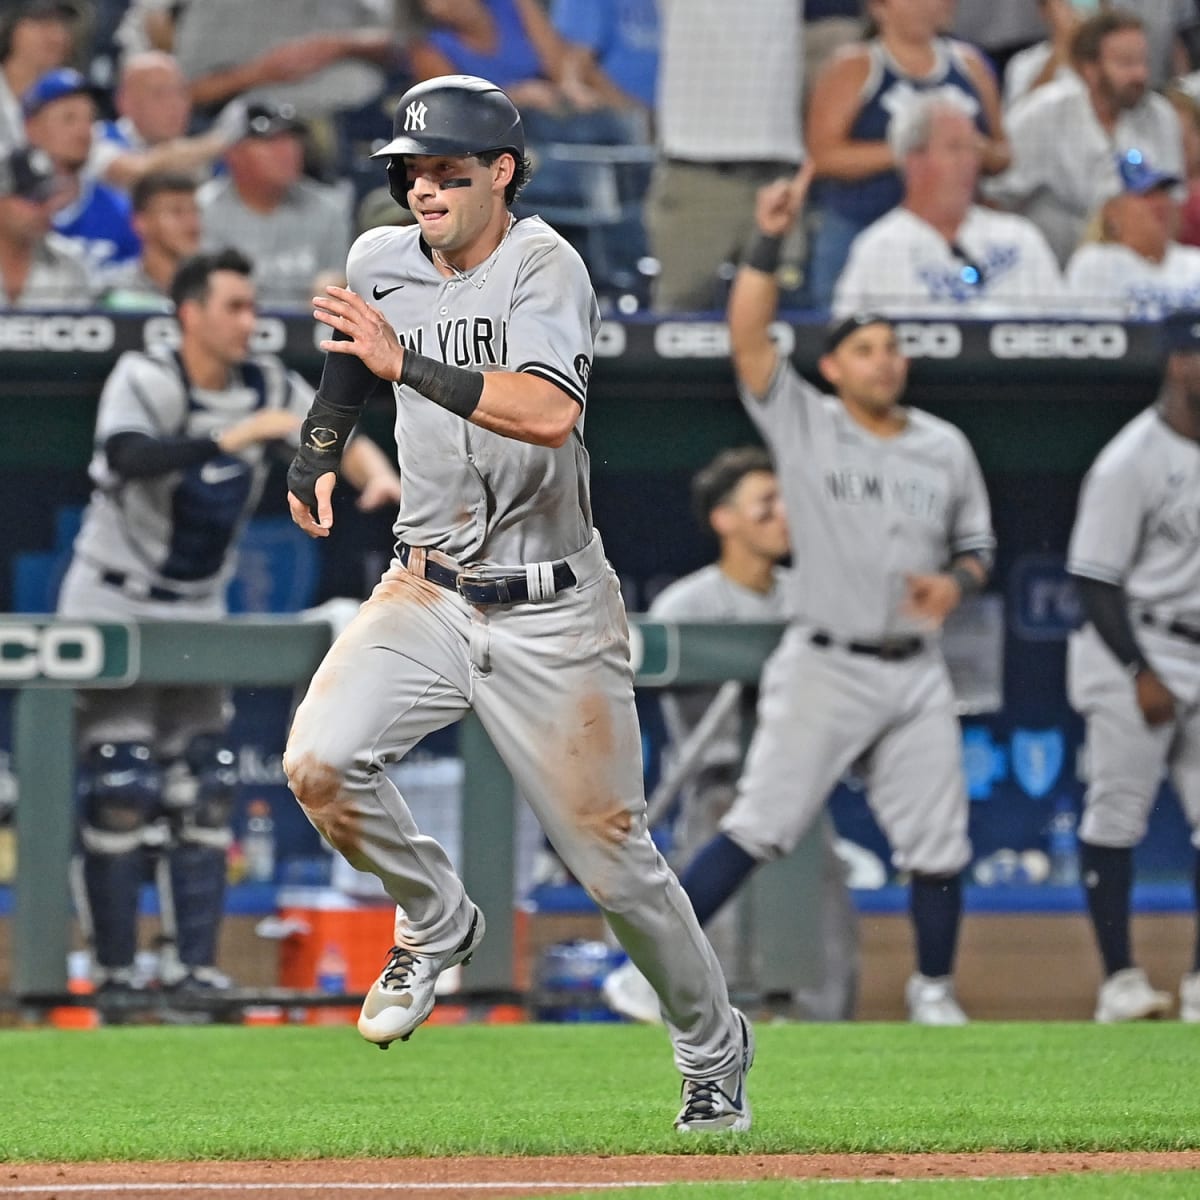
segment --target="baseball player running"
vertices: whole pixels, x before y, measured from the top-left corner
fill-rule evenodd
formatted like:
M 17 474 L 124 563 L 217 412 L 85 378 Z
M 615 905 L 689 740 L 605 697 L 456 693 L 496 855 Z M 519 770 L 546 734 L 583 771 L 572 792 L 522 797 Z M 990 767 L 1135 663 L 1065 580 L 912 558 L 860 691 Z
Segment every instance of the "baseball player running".
M 381 149 L 393 196 L 414 214 L 416 226 L 379 228 L 360 236 L 348 255 L 347 285 L 315 300 L 316 316 L 333 330 L 321 383 L 288 479 L 293 517 L 312 536 L 328 536 L 332 522 L 329 495 L 338 456 L 367 392 L 378 380 L 393 384 L 397 406 L 396 439 L 404 484 L 392 567 L 323 661 L 297 714 L 284 762 L 291 786 L 314 826 L 356 867 L 377 874 L 398 906 L 394 945 L 360 1012 L 359 1031 L 381 1047 L 406 1038 L 430 1015 L 439 972 L 470 957 L 484 935 L 484 920 L 437 842 L 421 833 L 383 766 L 401 759 L 421 737 L 474 709 L 564 862 L 603 910 L 617 937 L 661 996 L 683 1083 L 679 1131 L 745 1130 L 751 1123 L 744 1081 L 754 1053 L 750 1026 L 730 1005 L 719 966 L 682 892 L 648 835 L 627 628 L 618 583 L 592 525 L 583 419 L 599 309 L 577 253 L 537 217 L 515 221 L 509 207 L 528 173 L 521 119 L 504 92 L 476 76 L 443 76 L 416 85 L 397 103 L 394 140 Z
M 233 250 L 188 259 L 175 275 L 171 291 L 181 330 L 180 348 L 123 353 L 105 384 L 99 404 L 91 475 L 94 486 L 57 604 L 59 616 L 96 620 L 218 620 L 225 612 L 225 587 L 234 569 L 238 538 L 262 491 L 272 444 L 296 442 L 313 390 L 274 356 L 248 353 L 257 314 L 250 262 Z M 227 692 L 220 688 L 139 687 L 83 693 L 77 721 L 82 757 L 81 856 L 73 870 L 77 905 L 93 949 L 98 990 L 116 999 L 133 985 L 138 895 L 148 847 L 161 852 L 155 866 L 165 929 L 177 939 L 160 957 L 160 979 L 167 986 L 204 989 L 224 983 L 214 964 L 223 897 L 236 771 L 224 734 L 230 713 Z M 398 496 L 399 480 L 384 455 L 367 439 L 358 439 L 344 461 L 348 477 L 380 504 Z
M 730 622 L 784 622 L 790 570 L 778 564 L 791 552 L 779 484 L 768 451 L 755 445 L 723 450 L 693 477 L 691 491 L 696 520 L 719 544 L 718 560 L 674 582 L 654 599 L 649 614 L 663 621 Z M 663 755 L 667 778 L 685 767 L 694 739 L 705 739 L 680 795 L 679 813 L 674 826 L 673 862 L 685 863 L 718 832 L 720 821 L 733 802 L 742 754 L 742 722 L 734 684 L 734 705 L 727 708 L 728 686 L 722 688 L 698 687 L 667 690 L 660 698 L 669 739 Z M 794 974 L 793 1009 L 806 1019 L 833 1020 L 852 1016 L 857 972 L 857 916 L 845 882 L 845 870 L 836 852 L 832 821 L 822 820 L 819 954 L 811 950 L 802 957 L 820 968 Z M 754 966 L 748 959 L 738 903 L 730 903 L 704 926 L 733 992 L 754 990 Z M 661 1021 L 657 994 L 628 961 L 607 976 L 602 989 L 610 1008 L 638 1021 Z M 714 704 L 725 716 L 712 728 Z M 652 809 L 662 801 L 651 798 Z
M 1087 624 L 1070 637 L 1067 690 L 1072 704 L 1085 719 L 1087 791 L 1080 830 L 1082 880 L 1105 974 L 1098 993 L 1094 1020 L 1107 1023 L 1159 1016 L 1170 1007 L 1171 996 L 1152 987 L 1143 969 L 1134 966 L 1129 938 L 1133 848 L 1145 837 L 1149 815 L 1165 770 L 1170 773 L 1193 833 L 1193 846 L 1200 847 L 1200 556 L 1197 552 L 1200 501 L 1200 314 L 1186 311 L 1166 318 L 1168 356 L 1163 390 L 1156 404 L 1132 420 L 1101 452 L 1084 481 L 1068 554 L 1068 569 L 1077 584 Z M 1200 944 L 1180 987 L 1180 1015 L 1184 1021 L 1200 1022 Z M 1196 883 L 1200 894 L 1200 858 Z
M 900 402 L 908 370 L 890 322 L 873 314 L 853 314 L 831 327 L 819 368 L 837 392 L 834 398 L 806 384 L 768 335 L 779 297 L 774 276 L 781 242 L 803 205 L 812 169 L 805 168 L 792 180 L 780 180 L 759 191 L 755 212 L 758 234 L 734 280 L 728 312 L 735 370 L 745 405 L 772 451 L 781 483 L 795 561 L 803 567 L 790 576 L 790 626 L 762 675 L 757 727 L 732 808 L 682 878 L 702 924 L 734 893 L 758 863 L 789 852 L 815 819 L 835 783 L 853 763 L 863 772 L 872 808 L 891 844 L 894 865 L 910 875 L 918 970 L 906 984 L 910 1020 L 934 1026 L 965 1023 L 950 980 L 961 910 L 961 873 L 970 858 L 960 736 L 951 685 L 938 640 L 939 627 L 963 596 L 985 584 L 994 547 L 987 496 L 976 459 L 959 430 Z

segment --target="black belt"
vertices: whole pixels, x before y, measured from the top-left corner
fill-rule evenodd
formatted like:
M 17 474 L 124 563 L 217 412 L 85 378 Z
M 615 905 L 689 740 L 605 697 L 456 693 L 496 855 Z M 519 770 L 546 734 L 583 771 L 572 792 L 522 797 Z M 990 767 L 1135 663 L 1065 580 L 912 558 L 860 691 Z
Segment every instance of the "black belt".
M 144 592 L 128 593 L 135 599 L 147 599 L 172 603 L 190 598 L 184 594 L 156 585 L 150 585 Z M 125 591 L 130 578 L 126 573 L 108 570 L 100 573 L 100 578 L 103 583 L 114 588 Z
M 1185 624 L 1176 620 L 1166 621 L 1149 612 L 1142 612 L 1141 621 L 1144 625 L 1155 628 L 1167 634 L 1181 639 L 1190 643 L 1200 645 L 1200 629 Z
M 904 661 L 921 653 L 926 647 L 925 639 L 915 636 L 891 638 L 875 642 L 870 642 L 857 640 L 841 641 L 824 631 L 818 630 L 811 633 L 810 644 L 823 648 L 833 646 L 839 647 L 853 654 L 874 657 L 884 661 L 895 662 Z
M 530 596 L 528 575 L 523 571 L 504 574 L 482 574 L 471 569 L 459 570 L 435 561 L 427 555 L 425 559 L 423 577 L 436 585 L 457 593 L 469 603 L 479 605 L 511 604 L 529 602 Z M 576 577 L 565 559 L 553 564 L 552 576 L 555 594 L 577 583 Z M 404 543 L 397 543 L 397 556 L 407 569 L 413 548 Z

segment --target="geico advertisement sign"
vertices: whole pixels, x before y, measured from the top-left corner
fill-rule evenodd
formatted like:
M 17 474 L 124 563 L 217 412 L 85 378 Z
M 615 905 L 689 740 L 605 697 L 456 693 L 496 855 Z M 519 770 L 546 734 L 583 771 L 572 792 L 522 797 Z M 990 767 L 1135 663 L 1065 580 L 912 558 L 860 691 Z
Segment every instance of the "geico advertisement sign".
M 115 344 L 115 326 L 110 318 L 102 316 L 84 316 L 54 315 L 38 316 L 21 314 L 0 316 L 0 351 L 39 351 L 85 353 L 104 353 L 112 350 Z
M 1118 323 L 998 323 L 990 330 L 989 347 L 996 358 L 1069 359 L 1118 359 L 1124 357 L 1129 347 L 1125 329 Z
M 14 683 L 43 679 L 61 682 L 93 681 L 103 673 L 105 665 L 105 638 L 96 626 L 68 624 L 43 625 L 14 623 L 0 623 L 0 683 Z
M 729 329 L 725 322 L 688 321 L 684 322 L 664 321 L 657 325 L 654 332 L 654 348 L 657 355 L 663 358 L 697 358 L 704 359 L 729 357 L 731 350 Z M 781 354 L 790 356 L 794 350 L 795 336 L 793 328 L 785 322 L 775 322 L 768 329 Z

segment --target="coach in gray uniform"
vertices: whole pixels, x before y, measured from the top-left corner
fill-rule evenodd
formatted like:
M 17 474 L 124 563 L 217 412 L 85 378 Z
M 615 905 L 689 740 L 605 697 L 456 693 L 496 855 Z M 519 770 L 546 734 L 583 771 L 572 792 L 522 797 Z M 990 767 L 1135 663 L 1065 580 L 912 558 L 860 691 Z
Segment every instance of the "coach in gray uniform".
M 237 540 L 256 504 L 269 466 L 266 452 L 272 443 L 295 441 L 314 392 L 274 356 L 247 354 L 256 314 L 249 262 L 235 251 L 188 259 L 177 273 L 171 291 L 181 328 L 180 348 L 123 353 L 106 382 L 100 400 L 90 475 L 95 486 L 59 597 L 59 616 L 92 620 L 216 620 L 225 614 L 225 586 L 234 570 Z M 116 996 L 132 987 L 138 894 L 147 846 L 162 851 L 157 868 L 165 930 L 176 938 L 159 965 L 163 984 L 209 989 L 225 982 L 214 968 L 236 773 L 224 737 L 230 707 L 225 689 L 139 687 L 82 694 L 77 732 L 83 756 L 81 850 L 74 881 L 81 919 L 90 936 L 99 988 Z M 346 459 L 347 474 L 358 485 L 391 479 L 390 498 L 398 495 L 399 481 L 379 449 L 359 438 Z
M 284 762 L 292 787 L 313 824 L 354 866 L 377 875 L 398 905 L 394 948 L 363 1006 L 358 1030 L 380 1046 L 407 1038 L 431 1012 L 438 973 L 468 958 L 484 934 L 484 921 L 439 844 L 419 831 L 384 766 L 401 759 L 422 736 L 475 711 L 560 856 L 600 906 L 622 944 L 660 993 L 684 1084 L 677 1128 L 685 1132 L 748 1129 L 751 1119 L 744 1084 L 754 1049 L 749 1024 L 730 1005 L 718 962 L 647 829 L 628 633 L 619 587 L 592 523 L 583 417 L 599 314 L 583 262 L 540 218 L 516 221 L 508 209 L 527 173 L 521 118 L 503 91 L 475 76 L 448 76 L 418 84 L 397 103 L 394 140 L 382 149 L 393 196 L 416 216 L 416 227 L 381 227 L 360 236 L 348 257 L 349 289 L 333 288 L 315 301 L 318 318 L 334 329 L 321 384 L 289 477 L 293 517 L 313 535 L 327 534 L 332 517 L 327 498 L 339 449 L 376 377 L 394 385 L 403 497 L 396 525 L 397 557 L 372 596 L 329 652 L 298 711 Z
M 718 560 L 670 584 L 651 604 L 650 615 L 666 622 L 785 622 L 791 570 L 778 564 L 789 554 L 788 534 L 779 484 L 769 455 L 762 447 L 748 446 L 721 451 L 691 482 L 696 520 L 719 541 Z M 816 1020 L 841 1020 L 853 1015 L 857 969 L 857 916 L 846 886 L 845 869 L 836 852 L 832 822 L 826 817 L 822 822 L 820 945 L 796 947 L 804 970 L 793 971 L 792 1003 L 795 1016 Z M 673 861 L 685 864 L 715 835 L 734 798 L 742 757 L 742 721 L 736 707 L 707 735 L 694 773 L 681 788 L 673 851 Z M 721 704 L 723 688 L 697 687 L 663 692 L 661 704 L 670 741 L 663 754 L 666 772 L 679 769 L 676 756 L 687 756 L 692 739 L 702 738 L 714 704 Z M 755 991 L 754 964 L 748 959 L 739 906 L 731 902 L 709 920 L 704 930 L 718 955 L 732 991 Z M 602 989 L 611 1009 L 648 1023 L 661 1020 L 657 996 L 633 965 L 627 962 L 607 976 Z
M 987 496 L 976 460 L 961 432 L 924 412 L 899 405 L 908 370 L 889 321 L 874 315 L 851 316 L 832 327 L 819 366 L 838 394 L 836 398 L 812 388 L 778 352 L 768 332 L 778 307 L 775 273 L 781 241 L 802 208 L 812 168 L 805 168 L 792 180 L 768 185 L 758 193 L 755 214 L 759 233 L 735 279 L 728 310 L 735 370 L 745 404 L 772 452 L 782 485 L 794 558 L 802 568 L 791 575 L 791 625 L 762 675 L 757 728 L 733 805 L 716 836 L 693 861 L 681 880 L 703 924 L 731 896 L 758 863 L 789 852 L 819 814 L 833 785 L 853 763 L 864 772 L 872 808 L 890 842 L 894 866 L 910 873 L 918 968 L 905 989 L 910 1018 L 922 1024 L 962 1024 L 966 1019 L 954 996 L 951 973 L 961 909 L 961 873 L 970 857 L 960 735 L 949 677 L 937 631 L 964 594 L 983 585 L 994 547 Z
M 1174 313 L 1164 323 L 1169 350 L 1164 388 L 1156 404 L 1132 420 L 1102 451 L 1084 481 L 1066 565 L 1077 584 L 1088 623 L 1070 639 L 1067 682 L 1072 705 L 1085 717 L 1087 792 L 1080 830 L 1082 881 L 1106 976 L 1097 997 L 1095 1020 L 1106 1023 L 1159 1016 L 1170 1007 L 1171 996 L 1152 987 L 1143 970 L 1134 966 L 1129 939 L 1133 849 L 1142 839 L 1164 772 L 1169 772 L 1192 830 L 1193 847 L 1200 844 L 1200 503 L 1200 311 Z M 1180 986 L 1180 1015 L 1185 1021 L 1200 1022 L 1200 932 L 1192 963 Z M 1200 896 L 1200 859 L 1193 865 Z

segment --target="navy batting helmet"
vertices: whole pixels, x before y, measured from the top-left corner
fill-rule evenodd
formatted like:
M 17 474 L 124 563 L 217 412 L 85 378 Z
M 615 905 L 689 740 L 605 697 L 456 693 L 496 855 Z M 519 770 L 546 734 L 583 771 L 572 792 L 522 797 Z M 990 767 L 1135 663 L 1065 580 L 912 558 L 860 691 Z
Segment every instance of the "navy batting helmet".
M 521 117 L 513 103 L 501 89 L 486 79 L 467 75 L 438 76 L 415 85 L 400 98 L 395 109 L 392 140 L 373 154 L 373 158 L 393 159 L 403 155 L 471 156 L 492 151 L 510 151 L 520 166 L 524 157 L 525 141 Z M 407 185 L 402 169 L 389 162 L 388 171 L 390 189 L 396 201 L 407 209 Z

